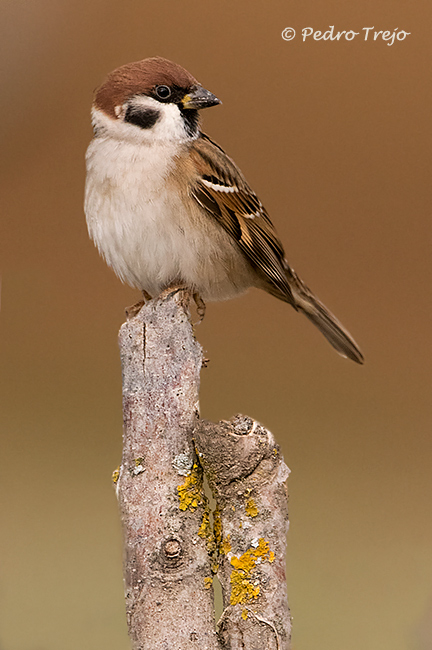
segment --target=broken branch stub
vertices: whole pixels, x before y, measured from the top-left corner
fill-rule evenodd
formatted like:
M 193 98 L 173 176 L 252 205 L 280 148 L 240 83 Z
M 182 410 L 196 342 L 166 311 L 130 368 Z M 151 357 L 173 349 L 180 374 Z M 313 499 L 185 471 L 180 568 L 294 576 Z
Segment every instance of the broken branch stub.
M 224 647 L 252 650 L 289 650 L 291 623 L 288 605 L 285 573 L 286 539 L 288 520 L 286 482 L 289 472 L 271 433 L 257 422 L 246 416 L 238 415 L 229 422 L 214 423 L 201 421 L 194 434 L 198 454 L 217 503 L 217 509 L 214 515 L 216 539 L 219 552 L 219 567 L 218 576 L 222 587 L 224 611 L 219 624 L 219 636 Z

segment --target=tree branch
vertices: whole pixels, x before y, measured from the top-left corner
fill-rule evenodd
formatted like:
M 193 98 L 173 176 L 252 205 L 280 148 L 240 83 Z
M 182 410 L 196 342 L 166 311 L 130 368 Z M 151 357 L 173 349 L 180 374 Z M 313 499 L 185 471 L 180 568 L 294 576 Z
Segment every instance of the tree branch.
M 237 415 L 231 422 L 209 423 L 198 418 L 199 377 L 202 364 L 202 351 L 193 334 L 188 309 L 190 294 L 184 289 L 169 290 L 158 298 L 149 302 L 121 328 L 119 338 L 123 376 L 124 437 L 122 463 L 115 476 L 124 536 L 124 575 L 127 619 L 133 650 L 218 650 L 222 649 L 285 650 L 289 648 L 290 622 L 285 583 L 285 553 L 288 522 L 285 481 L 289 473 L 271 433 L 249 418 Z M 221 581 L 224 606 L 217 637 L 215 630 L 212 577 L 217 570 Z M 218 505 L 212 517 L 203 487 L 203 467 Z

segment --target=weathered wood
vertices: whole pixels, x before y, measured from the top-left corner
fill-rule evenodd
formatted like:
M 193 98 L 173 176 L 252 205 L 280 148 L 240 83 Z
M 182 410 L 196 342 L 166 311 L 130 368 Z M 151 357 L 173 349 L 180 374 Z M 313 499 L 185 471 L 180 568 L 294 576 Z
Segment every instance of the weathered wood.
M 238 415 L 228 422 L 213 423 L 201 421 L 194 434 L 199 457 L 218 505 L 215 517 L 219 556 L 218 577 L 222 586 L 224 611 L 219 624 L 220 638 L 224 646 L 231 649 L 264 650 L 289 650 L 291 623 L 287 597 L 285 566 L 288 519 L 286 482 L 289 472 L 271 433 L 257 422 L 246 416 Z
M 202 351 L 194 337 L 187 313 L 185 292 L 177 290 L 146 304 L 137 315 L 122 326 L 119 337 L 123 375 L 124 444 L 117 485 L 124 538 L 124 574 L 127 620 L 133 650 L 215 650 L 218 646 L 214 626 L 211 562 L 206 546 L 206 539 L 198 534 L 203 521 L 205 502 L 202 487 L 202 471 L 197 461 L 191 437 L 198 411 L 199 374 L 202 362 Z
M 229 422 L 211 423 L 199 419 L 198 410 L 199 377 L 202 364 L 202 351 L 194 336 L 188 310 L 190 295 L 186 290 L 171 290 L 147 304 L 122 326 L 119 337 L 123 376 L 124 439 L 122 463 L 115 477 L 124 534 L 124 572 L 127 618 L 133 650 L 289 650 L 290 620 L 286 591 L 285 570 L 286 533 L 288 526 L 286 482 L 289 473 L 271 433 L 250 418 L 238 415 Z M 215 630 L 212 579 L 216 571 L 222 585 L 224 608 L 217 636 Z M 218 507 L 212 515 L 203 488 L 203 468 L 207 476 Z

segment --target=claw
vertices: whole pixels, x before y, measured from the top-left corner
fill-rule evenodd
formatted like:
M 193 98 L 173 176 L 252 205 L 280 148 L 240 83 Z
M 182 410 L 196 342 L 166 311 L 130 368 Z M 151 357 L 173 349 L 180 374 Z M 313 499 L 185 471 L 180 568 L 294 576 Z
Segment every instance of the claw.
M 199 318 L 198 322 L 195 324 L 197 324 L 201 323 L 205 315 L 206 310 L 206 306 L 205 303 L 197 292 L 193 293 L 193 298 L 195 302 L 198 316 Z
M 146 303 L 142 300 L 133 305 L 126 308 L 125 309 L 127 320 L 130 320 L 136 316 L 144 305 Z

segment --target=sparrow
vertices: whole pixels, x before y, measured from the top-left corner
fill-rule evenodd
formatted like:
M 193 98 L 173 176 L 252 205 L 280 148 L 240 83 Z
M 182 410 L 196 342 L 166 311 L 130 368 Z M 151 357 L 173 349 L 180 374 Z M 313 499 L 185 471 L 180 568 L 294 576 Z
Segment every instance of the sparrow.
M 164 289 L 174 285 L 187 287 L 202 301 L 231 299 L 252 287 L 262 289 L 300 311 L 314 324 L 341 355 L 363 364 L 363 355 L 351 335 L 304 283 L 286 260 L 284 249 L 266 210 L 235 163 L 218 144 L 200 130 L 200 110 L 222 103 L 180 65 L 160 57 L 152 57 L 116 68 L 95 92 L 92 113 L 94 135 L 86 154 L 85 212 L 89 233 L 105 260 L 123 282 L 141 290 L 146 297 L 158 296 Z

